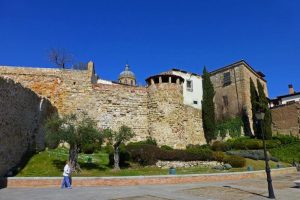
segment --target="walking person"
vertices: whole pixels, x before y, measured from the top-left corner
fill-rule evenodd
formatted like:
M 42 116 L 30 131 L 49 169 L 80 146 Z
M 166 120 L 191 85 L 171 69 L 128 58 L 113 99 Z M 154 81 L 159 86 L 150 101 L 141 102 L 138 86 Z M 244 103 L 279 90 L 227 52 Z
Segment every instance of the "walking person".
M 66 161 L 66 165 L 64 167 L 63 178 L 61 186 L 62 190 L 63 188 L 72 189 L 70 180 L 71 170 L 70 164 L 69 161 Z

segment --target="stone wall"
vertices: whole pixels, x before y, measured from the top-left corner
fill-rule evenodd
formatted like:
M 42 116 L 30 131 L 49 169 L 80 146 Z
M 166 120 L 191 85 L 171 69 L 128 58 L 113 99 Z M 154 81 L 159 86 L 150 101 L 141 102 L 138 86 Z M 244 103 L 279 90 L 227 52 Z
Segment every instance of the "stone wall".
M 176 148 L 183 148 L 188 144 L 201 144 L 205 142 L 202 126 L 201 111 L 183 104 L 182 85 L 177 85 L 174 83 L 159 87 L 162 89 L 157 89 L 116 84 L 95 84 L 94 77 L 95 77 L 92 63 L 90 62 L 88 66 L 88 70 L 71 70 L 53 69 L 14 67 L 0 67 L 0 76 L 8 77 L 31 89 L 38 94 L 49 99 L 53 105 L 57 108 L 59 113 L 63 115 L 70 113 L 87 112 L 89 116 L 97 121 L 99 128 L 105 128 L 109 127 L 116 131 L 122 125 L 126 125 L 133 128 L 137 136 L 131 140 L 136 141 L 145 140 L 147 136 L 151 136 L 158 140 L 159 145 L 166 144 Z
M 199 110 L 189 106 L 183 105 L 182 85 L 178 84 L 170 83 L 161 83 L 157 84 L 153 84 L 148 87 L 149 97 L 149 101 L 148 105 L 149 113 L 148 120 L 149 118 L 149 130 L 151 137 L 155 138 L 160 146 L 161 145 L 165 144 L 170 146 L 174 148 L 185 148 L 187 144 L 204 144 L 205 140 L 202 127 L 202 121 L 201 110 Z
M 47 113 L 53 112 L 54 110 L 49 101 L 36 95 L 35 93 L 19 84 L 15 84 L 12 80 L 6 79 L 0 77 L 0 128 L 1 126 L 0 135 L 0 176 L 4 175 L 9 169 L 17 165 L 25 154 L 30 151 L 40 150 L 44 148 L 44 131 L 42 123 L 47 116 Z
M 274 134 L 275 133 L 277 133 L 289 135 L 293 135 L 299 137 L 300 137 L 300 103 L 295 103 L 293 104 L 276 107 L 271 108 L 272 114 L 272 122 L 273 126 L 272 126 Z

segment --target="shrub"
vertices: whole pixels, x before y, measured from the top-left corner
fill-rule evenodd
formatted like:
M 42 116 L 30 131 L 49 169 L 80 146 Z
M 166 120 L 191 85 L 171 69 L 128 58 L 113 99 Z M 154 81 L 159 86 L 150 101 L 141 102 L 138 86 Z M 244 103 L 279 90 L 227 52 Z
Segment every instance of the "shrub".
M 213 152 L 213 160 L 220 162 L 223 162 L 225 157 L 225 153 L 220 151 L 215 151 L 217 152 Z
M 114 149 L 112 145 L 107 145 L 102 149 L 108 154 L 115 152 L 114 151 Z
M 160 148 L 163 150 L 173 150 L 173 148 L 167 145 L 162 145 Z
M 133 145 L 128 145 L 126 148 L 129 153 L 130 157 L 130 159 L 134 162 L 136 162 L 142 165 L 154 165 L 157 161 L 158 160 L 157 157 L 161 151 L 157 146 L 146 144 L 137 144 Z
M 131 144 L 126 147 L 130 155 L 130 157 L 133 162 L 137 162 L 142 165 L 154 165 L 158 160 L 173 161 L 189 161 L 204 160 L 202 161 L 209 160 L 214 160 L 213 153 L 212 149 L 203 148 L 199 146 L 196 148 L 190 148 L 187 150 L 173 150 L 169 149 L 167 150 L 159 148 L 157 146 L 146 144 Z
M 216 130 L 222 138 L 225 138 L 226 134 L 227 130 L 228 131 L 230 136 L 233 137 L 240 137 L 241 135 L 241 127 L 243 127 L 243 123 L 241 118 L 237 117 L 236 118 L 228 119 L 222 122 L 218 122 L 216 126 Z
M 266 146 L 268 149 L 275 148 L 279 147 L 281 145 L 281 141 L 277 139 L 273 139 L 271 140 L 266 140 Z
M 101 150 L 101 144 L 99 143 L 93 143 L 91 144 L 86 144 L 82 146 L 81 151 L 82 152 L 86 154 L 91 154 L 97 151 Z
M 186 147 L 186 149 L 196 148 L 203 149 L 211 149 L 211 146 L 208 144 L 201 145 L 197 144 L 196 145 L 190 144 L 189 143 Z
M 300 142 L 300 139 L 296 137 L 287 135 L 278 135 L 274 137 L 273 138 L 273 139 L 278 140 L 279 140 L 282 145 L 285 145 L 295 143 Z
M 262 150 L 240 150 L 236 151 L 231 151 L 225 152 L 230 155 L 240 156 L 246 158 L 248 158 L 256 160 L 262 160 L 266 159 L 264 157 L 264 151 Z M 268 156 L 272 161 L 277 162 L 278 160 L 277 158 L 273 157 L 268 153 Z
M 226 142 L 230 150 L 231 149 L 245 150 L 252 149 L 262 149 L 263 147 L 263 142 L 261 140 L 248 138 L 246 137 L 240 137 L 242 138 L 231 139 Z
M 212 145 L 212 150 L 217 151 L 222 151 L 224 152 L 229 150 L 229 147 L 227 143 L 220 141 L 215 141 Z
M 90 154 L 94 153 L 94 152 L 97 148 L 95 144 L 86 144 L 82 146 L 81 151 L 86 154 Z
M 133 142 L 128 143 L 129 147 L 131 145 L 152 145 L 157 146 L 157 143 L 155 139 L 151 137 L 147 137 L 147 139 L 143 141 Z
M 227 155 L 226 157 L 225 155 L 224 162 L 229 164 L 233 167 L 237 168 L 244 167 L 246 164 L 246 159 L 240 156 L 236 156 L 232 155 L 231 156 Z
M 212 160 L 213 158 L 213 152 L 212 150 L 207 148 L 203 148 L 200 146 L 198 147 L 191 147 L 187 149 L 186 148 L 186 152 L 197 155 L 197 160 Z

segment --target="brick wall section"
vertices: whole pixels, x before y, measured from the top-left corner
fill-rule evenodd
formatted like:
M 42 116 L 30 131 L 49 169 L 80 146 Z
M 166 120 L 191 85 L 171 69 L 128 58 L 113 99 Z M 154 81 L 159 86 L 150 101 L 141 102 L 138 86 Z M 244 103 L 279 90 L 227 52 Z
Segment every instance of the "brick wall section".
M 83 111 L 87 112 L 89 116 L 96 120 L 99 127 L 104 128 L 109 127 L 116 131 L 121 125 L 126 125 L 133 128 L 137 136 L 131 140 L 134 141 L 145 140 L 147 136 L 152 136 L 159 141 L 158 144 L 165 144 L 177 148 L 183 148 L 189 144 L 201 144 L 205 142 L 202 126 L 201 111 L 184 105 L 183 102 L 182 85 L 168 84 L 157 89 L 153 90 L 151 88 L 139 87 L 115 84 L 116 85 L 94 84 L 94 69 L 90 63 L 88 70 L 69 70 L 16 67 L 0 67 L 0 76 L 8 77 L 31 89 L 38 94 L 49 99 L 61 115 Z M 165 117 L 160 118 L 161 114 Z
M 293 103 L 295 104 L 281 106 L 279 107 L 275 107 L 271 109 L 273 126 L 272 126 L 274 134 L 275 133 L 277 133 L 289 135 L 292 134 L 292 135 L 300 137 L 300 103 Z
M 212 182 L 230 180 L 236 180 L 256 178 L 266 178 L 266 174 L 264 170 L 260 170 L 262 171 L 246 172 L 227 173 L 213 174 L 205 174 L 183 175 L 175 175 L 157 176 L 121 177 L 76 177 L 72 179 L 73 183 L 73 187 L 100 186 L 120 186 L 141 185 L 145 185 L 174 184 L 178 184 L 198 182 Z M 8 179 L 1 182 L 7 182 L 5 186 L 9 188 L 44 187 L 60 187 L 62 177 L 55 177 L 51 178 L 47 177 L 34 178 L 23 178 L 13 177 Z M 272 169 L 272 176 L 278 176 L 288 174 L 292 176 L 298 172 L 294 166 L 290 168 L 276 169 Z
M 25 88 L 19 84 L 15 84 L 12 80 L 0 78 L 0 128 L 1 126 L 0 135 L 0 176 L 4 175 L 9 169 L 17 165 L 21 161 L 22 157 L 26 152 L 31 151 L 40 150 L 44 148 L 44 130 L 42 124 L 43 120 L 47 117 L 47 113 L 53 112 L 53 108 L 47 100 L 40 97 L 30 90 Z

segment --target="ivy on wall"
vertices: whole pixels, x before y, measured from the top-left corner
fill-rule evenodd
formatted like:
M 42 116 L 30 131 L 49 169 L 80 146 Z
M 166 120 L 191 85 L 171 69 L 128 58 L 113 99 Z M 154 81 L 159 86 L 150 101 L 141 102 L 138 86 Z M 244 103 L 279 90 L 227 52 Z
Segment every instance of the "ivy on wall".
M 216 124 L 216 130 L 218 134 L 216 134 L 220 136 L 225 139 L 227 132 L 229 132 L 230 137 L 234 138 L 235 137 L 240 137 L 241 135 L 241 127 L 243 127 L 243 123 L 241 118 L 239 117 L 235 117 L 237 118 L 233 118 L 225 120 Z

